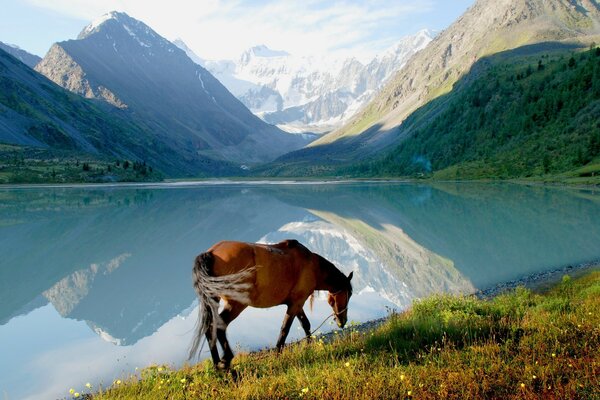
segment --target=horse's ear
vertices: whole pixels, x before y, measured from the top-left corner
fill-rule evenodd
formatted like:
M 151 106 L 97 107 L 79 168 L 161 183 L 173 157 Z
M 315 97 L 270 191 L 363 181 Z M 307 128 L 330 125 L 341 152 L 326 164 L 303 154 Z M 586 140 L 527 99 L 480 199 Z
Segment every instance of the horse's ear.
M 351 271 L 348 276 L 348 280 L 350 281 L 352 279 L 353 275 L 353 271 Z

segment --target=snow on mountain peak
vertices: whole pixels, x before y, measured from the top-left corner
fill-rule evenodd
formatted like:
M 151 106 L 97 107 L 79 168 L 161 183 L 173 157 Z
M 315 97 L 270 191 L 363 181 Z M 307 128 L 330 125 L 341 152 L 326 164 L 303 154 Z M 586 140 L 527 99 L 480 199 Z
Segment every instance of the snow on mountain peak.
M 273 50 L 264 45 L 258 45 L 253 47 L 252 47 L 241 54 L 240 59 L 240 63 L 245 64 L 249 62 L 254 58 L 258 57 L 265 58 L 286 57 L 291 55 L 284 51 L 277 50 Z

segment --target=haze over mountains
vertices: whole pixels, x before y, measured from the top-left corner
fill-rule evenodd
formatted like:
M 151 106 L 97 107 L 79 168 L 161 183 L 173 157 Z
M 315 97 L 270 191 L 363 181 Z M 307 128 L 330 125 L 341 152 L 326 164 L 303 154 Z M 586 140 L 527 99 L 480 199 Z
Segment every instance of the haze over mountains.
M 360 110 L 395 72 L 402 68 L 408 59 L 427 46 L 433 37 L 433 33 L 425 29 L 415 34 L 404 38 L 384 52 L 365 64 L 353 57 L 347 58 L 329 58 L 313 56 L 298 57 L 283 51 L 270 49 L 263 45 L 253 47 L 245 51 L 235 60 L 206 60 L 198 56 L 181 39 L 173 42 L 185 51 L 192 60 L 206 68 L 254 113 L 262 117 L 266 122 L 274 124 L 285 130 L 292 132 L 326 132 L 338 127 Z

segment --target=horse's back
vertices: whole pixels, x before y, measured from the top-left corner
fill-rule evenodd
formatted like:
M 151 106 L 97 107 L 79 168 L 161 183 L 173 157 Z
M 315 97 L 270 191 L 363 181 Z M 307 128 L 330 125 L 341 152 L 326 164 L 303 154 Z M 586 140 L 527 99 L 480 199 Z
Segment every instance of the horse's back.
M 219 242 L 208 250 L 215 257 L 215 263 L 213 273 L 217 276 L 235 273 L 247 268 L 256 268 L 253 285 L 254 289 L 251 295 L 253 306 L 258 307 L 269 307 L 286 301 L 300 287 L 304 288 L 301 295 L 305 292 L 312 293 L 315 277 L 312 266 L 314 259 L 312 253 L 296 240 L 288 240 L 275 244 L 254 244 L 241 242 L 227 241 Z

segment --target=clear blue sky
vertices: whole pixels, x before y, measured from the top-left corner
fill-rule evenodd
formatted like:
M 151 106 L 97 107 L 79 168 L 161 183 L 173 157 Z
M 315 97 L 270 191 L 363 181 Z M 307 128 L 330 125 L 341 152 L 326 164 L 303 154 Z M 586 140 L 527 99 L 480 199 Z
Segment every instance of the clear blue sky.
M 390 46 L 400 38 L 424 28 L 439 30 L 446 28 L 472 4 L 475 0 L 343 0 L 334 2 L 327 0 L 282 1 L 278 0 L 173 0 L 168 2 L 144 0 L 3 0 L 0 22 L 0 41 L 15 44 L 35 54 L 43 56 L 52 43 L 75 38 L 84 26 L 94 19 L 111 10 L 125 11 L 132 17 L 142 20 L 168 39 L 180 37 L 202 58 L 232 58 L 248 47 L 264 43 L 271 48 L 285 50 L 293 54 L 316 54 L 340 51 L 367 57 Z

